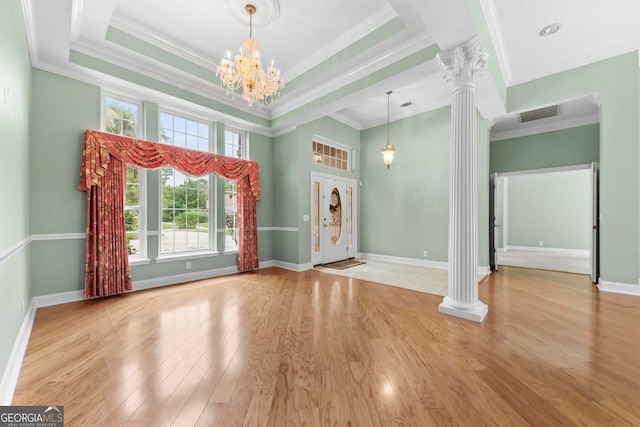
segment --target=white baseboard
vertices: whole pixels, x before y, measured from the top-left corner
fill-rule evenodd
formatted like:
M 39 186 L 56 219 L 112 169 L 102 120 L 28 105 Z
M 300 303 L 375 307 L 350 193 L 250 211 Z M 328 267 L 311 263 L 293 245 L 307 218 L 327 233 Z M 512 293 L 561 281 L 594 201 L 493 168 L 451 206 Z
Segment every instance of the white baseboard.
M 518 250 L 531 251 L 542 252 L 563 254 L 567 255 L 571 255 L 590 256 L 590 250 L 569 249 L 561 248 L 544 247 L 536 246 L 532 247 L 526 246 L 510 246 L 512 245 L 502 248 L 502 252 L 507 252 L 510 250 Z
M 599 279 L 597 287 L 600 291 L 607 292 L 618 293 L 622 294 L 640 296 L 640 286 L 631 284 L 612 282 L 606 281 Z
M 34 304 L 36 308 L 44 307 L 61 304 L 78 301 L 81 301 L 83 298 L 83 290 L 79 290 L 75 291 L 71 291 L 53 294 L 37 296 L 32 297 L 32 304 Z
M 274 260 L 270 260 L 270 261 L 259 262 L 259 268 L 261 269 L 265 268 L 272 267 L 276 266 L 276 262 Z
M 15 341 L 6 367 L 0 383 L 0 405 L 5 406 L 11 405 L 14 393 L 17 383 L 34 321 L 37 308 L 32 300 L 26 313 Z
M 168 276 L 133 281 L 133 291 L 143 290 L 193 281 L 238 273 L 240 272 L 237 266 L 233 266 L 229 267 L 226 267 L 208 270 L 198 271 Z
M 281 261 L 276 260 L 275 262 L 275 266 L 278 267 L 289 270 L 297 272 L 300 272 L 308 270 L 312 268 L 314 268 L 313 267 L 312 263 L 297 264 Z
M 478 266 L 477 270 L 477 274 L 485 276 L 491 274 L 490 266 Z

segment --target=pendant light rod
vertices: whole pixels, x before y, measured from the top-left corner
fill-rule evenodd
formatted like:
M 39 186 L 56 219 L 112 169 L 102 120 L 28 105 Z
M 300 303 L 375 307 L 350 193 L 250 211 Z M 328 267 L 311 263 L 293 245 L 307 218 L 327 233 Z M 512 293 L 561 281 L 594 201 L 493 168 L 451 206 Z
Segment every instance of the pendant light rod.
M 250 15 L 250 34 L 249 38 L 252 38 L 252 18 L 256 11 L 256 7 L 252 4 L 247 4 L 245 7 L 246 12 Z
M 393 92 L 391 91 L 386 92 L 388 99 L 388 109 L 387 107 L 388 113 L 387 129 L 388 133 L 388 138 L 387 140 L 389 144 L 390 140 L 390 132 L 389 128 L 390 118 L 390 94 Z

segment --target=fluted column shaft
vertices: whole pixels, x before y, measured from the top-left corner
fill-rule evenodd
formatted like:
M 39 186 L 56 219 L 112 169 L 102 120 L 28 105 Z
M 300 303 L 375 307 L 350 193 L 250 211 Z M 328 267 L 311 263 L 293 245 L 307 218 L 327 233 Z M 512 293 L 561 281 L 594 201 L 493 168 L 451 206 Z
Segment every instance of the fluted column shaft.
M 449 227 L 449 256 L 448 293 L 439 307 L 440 312 L 481 322 L 487 314 L 487 306 L 478 300 L 477 259 L 477 158 L 476 135 L 476 77 L 486 63 L 487 55 L 476 38 L 464 45 L 446 52 L 441 52 L 438 56 L 445 73 L 445 79 L 450 83 L 452 100 L 451 115 L 450 184 Z

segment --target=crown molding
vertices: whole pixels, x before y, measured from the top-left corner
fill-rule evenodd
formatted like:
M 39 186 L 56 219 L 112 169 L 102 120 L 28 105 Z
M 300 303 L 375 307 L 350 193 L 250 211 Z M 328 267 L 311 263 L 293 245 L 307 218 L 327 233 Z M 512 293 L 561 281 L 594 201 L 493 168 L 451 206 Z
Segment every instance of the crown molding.
M 531 69 L 524 73 L 514 74 L 508 86 L 512 86 L 552 75 L 608 59 L 634 51 L 638 50 L 637 46 L 640 45 L 640 37 L 620 44 L 612 48 L 596 50 L 580 56 L 554 64 L 550 66 L 541 68 Z
M 252 109 L 242 102 L 228 102 L 234 100 L 227 96 L 224 89 L 212 82 L 198 78 L 184 71 L 168 66 L 161 62 L 125 48 L 113 43 L 100 43 L 84 39 L 72 42 L 71 49 L 117 66 L 146 76 L 162 82 L 197 94 L 264 119 L 270 120 L 270 116 L 266 110 Z
M 498 132 L 492 132 L 490 140 L 495 141 L 520 137 L 555 131 L 599 123 L 599 115 L 592 115 L 553 122 L 551 123 L 541 123 L 523 128 Z
M 271 136 L 274 138 L 287 134 L 296 130 L 297 129 L 297 125 L 294 125 L 290 126 L 278 128 L 277 130 L 271 130 L 273 131 Z
M 143 28 L 127 19 L 122 17 L 114 16 L 111 21 L 110 26 L 115 28 L 141 40 L 167 52 L 193 63 L 209 69 L 214 70 L 218 64 L 215 61 L 208 59 L 200 53 L 191 50 L 183 45 L 171 42 L 161 37 L 147 28 Z
M 399 44 L 403 35 L 399 34 L 389 39 L 389 48 L 373 55 L 368 51 L 362 52 L 352 59 L 355 61 L 362 58 L 367 58 L 366 60 L 357 62 L 358 66 L 344 74 L 340 73 L 310 89 L 305 90 L 301 89 L 288 94 L 286 96 L 296 95 L 292 101 L 285 101 L 279 106 L 275 106 L 272 111 L 272 117 L 276 118 L 295 110 L 340 88 L 376 72 L 385 67 L 401 60 L 436 43 L 429 33 L 423 33 L 403 43 Z
M 39 61 L 33 67 L 62 76 L 100 87 L 106 90 L 126 93 L 134 97 L 159 104 L 160 107 L 167 105 L 171 107 L 195 111 L 200 115 L 204 115 L 214 121 L 220 121 L 233 126 L 241 130 L 252 132 L 273 138 L 271 129 L 207 107 L 152 89 L 106 74 L 74 64 L 67 64 L 63 66 Z
M 21 0 L 22 12 L 24 22 L 27 41 L 31 62 L 33 64 L 37 62 L 37 52 L 39 52 L 39 47 L 35 25 L 35 18 L 33 9 L 32 4 L 32 0 Z
M 383 7 L 373 15 L 341 36 L 332 43 L 318 50 L 312 55 L 297 64 L 294 68 L 287 70 L 286 78 L 291 81 L 308 71 L 315 66 L 346 48 L 352 44 L 391 20 L 398 16 L 392 6 L 387 1 Z
M 495 4 L 493 0 L 480 0 L 481 6 L 489 31 L 497 59 L 505 81 L 505 85 L 509 87 L 512 77 L 512 72 L 508 62 L 508 58 L 504 42 L 504 38 L 499 21 Z
M 84 0 L 73 0 L 72 5 L 71 28 L 70 34 L 70 38 L 71 42 L 75 41 L 80 37 L 82 24 L 82 18 L 84 7 Z
M 335 112 L 330 114 L 327 116 L 346 125 L 351 127 L 359 131 L 363 130 L 362 124 L 357 121 L 350 118 L 339 112 Z

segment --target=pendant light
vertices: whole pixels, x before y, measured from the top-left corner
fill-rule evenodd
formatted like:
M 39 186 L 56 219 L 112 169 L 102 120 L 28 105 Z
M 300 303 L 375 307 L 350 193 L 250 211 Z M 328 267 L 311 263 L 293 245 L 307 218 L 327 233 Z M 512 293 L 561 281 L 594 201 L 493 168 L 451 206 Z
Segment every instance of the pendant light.
M 387 113 L 388 113 L 387 128 L 387 143 L 381 151 L 383 155 L 383 160 L 389 169 L 393 161 L 393 157 L 396 150 L 394 146 L 390 142 L 390 133 L 389 129 L 390 115 L 390 95 L 392 91 L 386 93 L 388 98 Z

